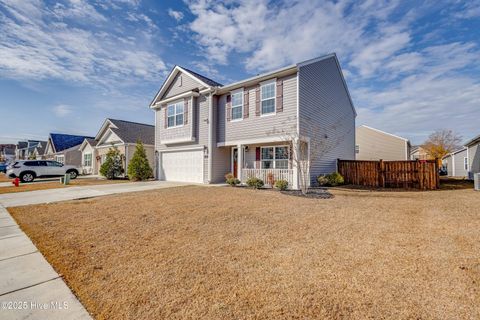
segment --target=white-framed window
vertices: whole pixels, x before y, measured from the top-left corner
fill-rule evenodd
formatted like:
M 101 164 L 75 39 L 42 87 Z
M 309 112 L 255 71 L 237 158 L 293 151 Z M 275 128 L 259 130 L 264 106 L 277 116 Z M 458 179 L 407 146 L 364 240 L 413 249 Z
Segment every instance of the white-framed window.
M 270 147 L 261 147 L 261 169 L 288 169 L 289 155 L 289 150 L 288 146 L 274 146 Z
M 56 155 L 55 157 L 55 161 L 56 161 L 63 164 L 65 163 L 64 156 L 65 155 Z
M 274 80 L 261 84 L 260 90 L 261 89 L 260 95 L 261 97 L 261 113 L 262 115 L 269 114 L 274 114 L 275 112 L 275 102 L 276 86 L 276 82 L 277 81 Z
M 85 167 L 91 167 L 92 165 L 92 155 L 91 153 L 87 153 L 85 154 L 84 154 L 83 158 L 83 162 Z
M 184 102 L 182 101 L 174 104 L 168 105 L 167 110 L 167 128 L 175 127 L 179 126 L 183 126 L 184 122 Z
M 241 120 L 243 117 L 243 89 L 241 89 L 231 93 L 231 120 Z
M 464 157 L 464 170 L 467 170 L 468 172 L 468 158 L 466 157 Z

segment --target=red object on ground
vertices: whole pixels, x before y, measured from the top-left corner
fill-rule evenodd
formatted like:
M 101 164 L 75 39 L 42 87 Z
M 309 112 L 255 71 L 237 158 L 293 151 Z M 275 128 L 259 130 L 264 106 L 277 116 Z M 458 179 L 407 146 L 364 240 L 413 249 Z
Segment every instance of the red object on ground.
M 18 177 L 12 180 L 12 184 L 14 184 L 17 188 L 19 185 L 20 180 Z

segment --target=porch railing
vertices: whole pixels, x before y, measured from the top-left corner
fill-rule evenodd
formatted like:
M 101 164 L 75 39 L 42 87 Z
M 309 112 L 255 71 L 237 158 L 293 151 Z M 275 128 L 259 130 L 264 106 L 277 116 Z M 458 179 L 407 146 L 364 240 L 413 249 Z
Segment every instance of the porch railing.
M 260 179 L 268 186 L 272 186 L 276 180 L 287 180 L 290 188 L 293 186 L 293 169 L 254 169 L 246 168 L 242 170 L 242 177 L 241 182 L 245 184 L 248 178 L 255 177 Z

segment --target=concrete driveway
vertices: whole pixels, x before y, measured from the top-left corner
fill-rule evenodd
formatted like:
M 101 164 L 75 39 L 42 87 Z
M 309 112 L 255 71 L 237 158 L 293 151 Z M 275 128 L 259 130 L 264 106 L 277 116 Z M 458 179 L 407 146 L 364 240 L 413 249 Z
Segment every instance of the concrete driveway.
M 144 191 L 180 186 L 189 185 L 189 183 L 158 181 L 148 181 L 146 182 L 136 182 L 116 184 L 110 184 L 87 186 L 83 186 L 45 190 L 23 192 L 4 194 L 0 195 L 0 204 L 4 207 L 9 207 L 45 203 L 94 197 L 120 193 Z

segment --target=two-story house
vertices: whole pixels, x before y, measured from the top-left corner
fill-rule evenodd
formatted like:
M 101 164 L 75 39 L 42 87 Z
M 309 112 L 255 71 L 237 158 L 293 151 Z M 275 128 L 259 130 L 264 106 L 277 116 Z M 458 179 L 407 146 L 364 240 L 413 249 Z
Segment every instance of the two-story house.
M 299 63 L 224 86 L 195 72 L 179 66 L 175 66 L 149 106 L 155 111 L 155 137 L 156 175 L 159 180 L 205 183 L 223 182 L 226 173 L 231 172 L 244 183 L 248 177 L 257 176 L 267 182 L 268 178 L 288 180 L 291 187 L 299 188 L 300 161 L 308 161 L 311 182 L 320 174 L 326 174 L 336 171 L 336 159 L 355 159 L 355 121 L 356 113 L 336 55 L 331 54 Z

